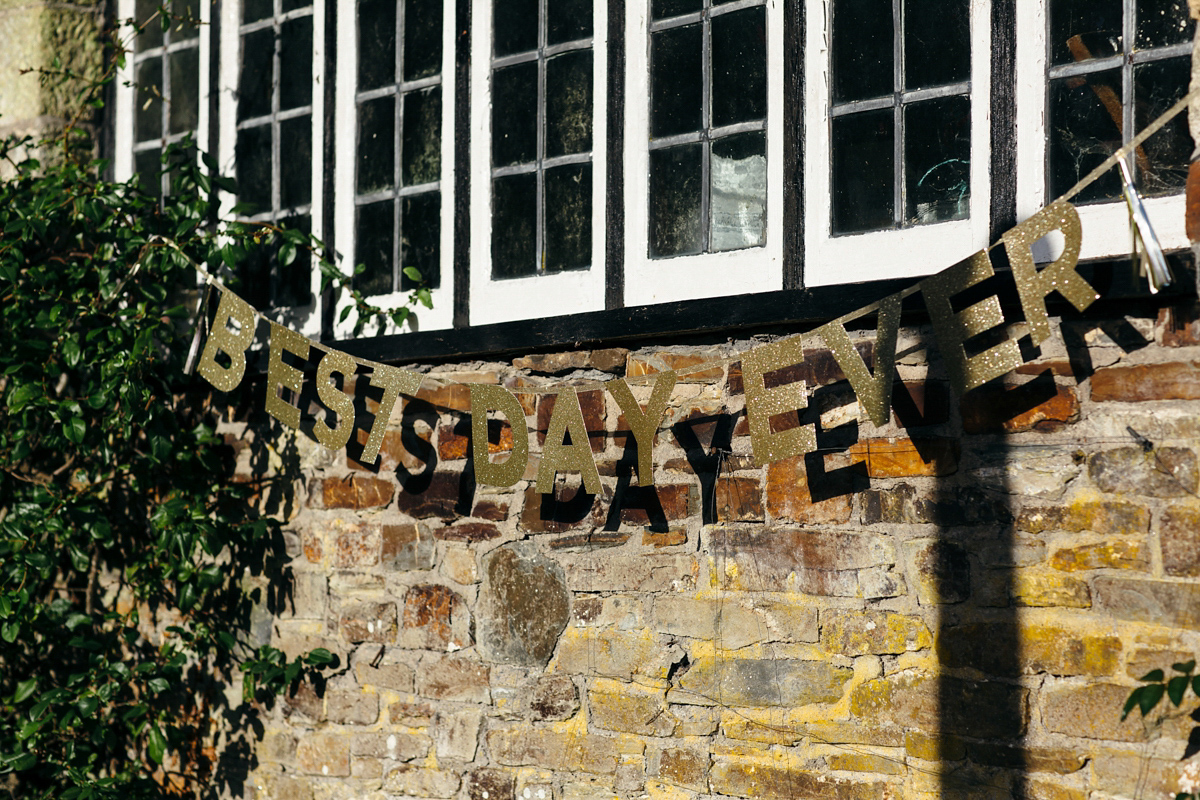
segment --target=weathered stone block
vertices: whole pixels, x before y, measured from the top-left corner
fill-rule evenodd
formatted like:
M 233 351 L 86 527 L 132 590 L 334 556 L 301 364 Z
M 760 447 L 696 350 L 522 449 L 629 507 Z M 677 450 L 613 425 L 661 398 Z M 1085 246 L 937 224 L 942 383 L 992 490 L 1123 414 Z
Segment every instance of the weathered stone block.
M 369 658 L 360 656 L 355 658 L 354 671 L 358 683 L 363 686 L 370 686 L 379 689 L 390 689 L 401 692 L 412 692 L 414 685 L 414 670 L 406 663 L 381 663 L 375 666 Z
M 924 438 L 920 439 L 869 439 L 860 441 L 846 451 L 852 458 L 865 460 L 868 475 L 873 478 L 896 478 L 925 476 L 934 477 L 944 477 L 957 472 L 960 446 L 956 439 Z
M 388 773 L 384 783 L 384 789 L 389 792 L 421 798 L 451 798 L 457 793 L 461 782 L 460 776 L 456 771 L 434 769 L 407 765 L 403 765 Z
M 714 508 L 717 520 L 723 522 L 762 521 L 764 517 L 761 486 L 757 478 L 732 476 L 719 478 L 716 483 Z
M 434 385 L 427 381 L 417 393 L 417 398 L 435 407 L 466 413 L 470 412 L 470 389 L 467 384 L 457 382 L 440 385 Z M 476 382 L 493 384 L 497 382 L 495 373 L 491 373 L 493 380 L 475 381 Z
M 380 554 L 380 534 L 378 528 L 373 530 L 346 532 L 340 533 L 336 539 L 336 551 L 335 562 L 337 567 L 342 568 L 369 567 L 378 563 Z
M 324 617 L 328 598 L 328 581 L 325 575 L 320 573 L 292 572 L 290 576 L 290 595 L 285 595 L 283 602 L 285 607 L 279 616 L 297 619 L 320 619 Z
M 1131 742 L 1144 740 L 1145 735 L 1138 712 L 1131 714 L 1123 723 L 1120 719 L 1121 710 L 1131 690 L 1128 686 L 1101 683 L 1088 685 L 1044 690 L 1041 699 L 1041 718 L 1048 731 L 1084 738 Z
M 526 488 L 519 524 L 521 529 L 534 533 L 561 533 L 576 532 L 598 525 L 595 516 L 608 508 L 611 502 L 611 490 L 606 486 L 602 499 L 586 494 L 581 486 L 568 498 L 538 492 L 535 483 Z
M 514 368 L 528 370 L 532 372 L 553 375 L 559 374 L 572 370 L 590 367 L 604 371 L 623 370 L 629 354 L 629 350 L 622 348 L 609 348 L 592 351 L 575 351 L 546 354 L 539 354 L 513 359 L 512 364 Z
M 462 460 L 472 456 L 468 446 L 471 442 L 468 434 L 471 425 L 469 416 L 464 416 L 458 423 L 441 426 L 438 431 L 438 441 L 437 450 L 439 458 L 444 461 Z M 514 445 L 512 428 L 507 422 L 500 420 L 488 420 L 488 454 L 512 452 Z
M 432 429 L 426 427 L 418 429 L 414 427 L 402 430 L 390 429 L 385 432 L 376 461 L 373 465 L 366 465 L 346 454 L 346 466 L 354 470 L 377 472 L 385 475 L 393 472 L 399 467 L 416 472 L 432 457 L 433 448 L 430 443 L 432 436 Z M 356 429 L 355 439 L 360 447 L 365 446 L 369 436 L 369 431 L 361 427 Z
M 564 554 L 555 559 L 564 569 L 568 589 L 575 591 L 600 592 L 648 592 L 681 591 L 694 587 L 697 568 L 696 560 L 692 555 L 665 553 L 625 556 L 608 553 L 599 556 L 590 554 Z
M 434 536 L 438 540 L 461 542 L 473 544 L 498 538 L 503 535 L 496 525 L 485 522 L 463 522 L 458 524 L 435 529 Z
M 1189 400 L 1200 399 L 1200 370 L 1195 363 L 1165 363 L 1141 365 L 1108 367 L 1097 370 L 1091 377 L 1091 399 L 1096 402 L 1134 402 L 1164 400 Z
M 389 644 L 395 641 L 397 630 L 397 611 L 395 603 L 362 603 L 343 607 L 340 619 L 341 636 L 351 643 L 372 642 Z
M 487 666 L 463 658 L 446 657 L 438 659 L 426 659 L 420 664 L 417 674 L 417 689 L 419 694 L 432 699 L 479 703 L 488 703 L 490 699 L 489 681 L 490 671 Z
M 1049 565 L 1055 569 L 1068 572 L 1099 569 L 1120 569 L 1146 571 L 1149 567 L 1149 557 L 1145 543 L 1141 541 L 1115 540 L 1061 549 L 1054 552 L 1049 561 Z
M 766 484 L 767 512 L 772 520 L 785 520 L 806 524 L 840 524 L 849 521 L 851 514 L 851 499 L 854 488 L 854 476 L 848 471 L 835 472 L 821 484 L 822 499 L 814 500 L 810 489 L 804 456 L 798 456 L 769 463 L 766 469 Z
M 410 761 L 424 757 L 428 754 L 431 744 L 430 738 L 421 734 L 387 733 L 372 733 L 354 734 L 351 739 L 351 755 L 358 757 L 367 757 L 397 761 Z
M 853 656 L 872 654 L 897 654 L 912 650 L 921 650 L 932 646 L 932 635 L 922 618 L 879 611 L 830 610 L 821 613 L 821 639 L 823 647 L 828 651 Z
M 1010 631 L 989 622 L 952 626 L 939 632 L 937 650 L 940 662 L 949 667 L 970 667 L 995 676 L 1012 678 L 1017 670 L 1024 674 L 1046 673 L 1061 676 L 1087 675 L 1092 676 L 1111 675 L 1116 669 L 1122 648 L 1119 637 L 1088 634 L 1056 626 L 1034 625 Z
M 688 534 L 686 529 L 682 528 L 674 528 L 665 532 L 643 531 L 641 542 L 644 546 L 653 546 L 657 548 L 687 544 L 688 538 Z
M 958 678 L 943 677 L 938 679 L 922 674 L 902 673 L 860 684 L 851 694 L 850 711 L 853 716 L 874 725 L 931 731 L 939 727 L 942 731 L 978 738 L 1012 739 L 1024 734 L 1028 718 L 1028 689 L 999 683 L 966 681 Z
M 320 508 L 331 509 L 363 509 L 386 506 L 390 504 L 396 488 L 395 483 L 367 475 L 353 474 L 342 478 L 330 478 L 316 479 L 310 487 L 309 496 L 313 499 L 320 498 Z
M 849 722 L 827 721 L 801 723 L 793 726 L 798 735 L 811 737 L 813 741 L 825 744 L 837 744 L 868 745 L 888 747 L 896 747 L 904 745 L 904 734 L 896 728 L 879 726 L 867 721 L 855 720 Z
M 771 641 L 817 641 L 817 613 L 815 608 L 756 599 L 706 598 L 667 595 L 656 598 L 654 608 L 654 628 L 662 633 L 714 641 L 718 647 L 735 650 L 756 643 Z
M 516 800 L 515 791 L 515 777 L 513 773 L 506 770 L 490 768 L 477 768 L 466 774 L 468 800 Z M 548 797 L 542 800 L 550 800 Z
M 1151 624 L 1200 630 L 1200 585 L 1118 577 L 1100 576 L 1093 581 L 1096 610 L 1118 618 Z
M 326 694 L 326 719 L 334 724 L 365 725 L 375 724 L 379 716 L 379 699 L 377 694 L 355 689 L 331 690 Z
M 694 736 L 707 736 L 716 732 L 719 722 L 716 708 L 692 705 L 670 704 L 667 712 L 680 723 L 676 735 L 685 737 Z
M 473 550 L 463 547 L 452 546 L 447 548 L 443 555 L 440 572 L 443 576 L 456 583 L 466 586 L 476 583 L 479 579 L 479 575 Z
M 307 774 L 343 777 L 350 776 L 350 736 L 334 734 L 311 733 L 301 738 L 297 746 L 296 763 L 299 770 Z
M 473 762 L 478 747 L 480 730 L 483 718 L 483 711 L 474 709 L 440 712 L 435 715 L 433 725 L 433 738 L 438 759 L 449 759 L 465 762 Z
M 712 383 L 724 378 L 724 366 L 719 364 L 707 369 L 697 370 L 695 368 L 708 362 L 721 360 L 723 354 L 715 352 L 701 354 L 665 352 L 637 353 L 629 356 L 626 363 L 626 376 L 631 377 L 639 377 L 672 370 L 683 373 L 679 378 L 680 383 Z
M 1012 747 L 999 744 L 979 742 L 969 744 L 968 749 L 971 760 L 979 765 L 1035 772 L 1050 772 L 1060 774 L 1069 774 L 1082 769 L 1089 759 L 1086 755 L 1067 748 L 1033 747 Z
M 1034 572 L 1026 570 L 1015 570 L 1011 576 L 1009 592 L 1014 605 L 1028 607 L 1050 607 L 1087 608 L 1092 605 L 1091 594 L 1087 582 L 1073 577 Z
M 629 486 L 622 494 L 613 498 L 612 503 L 618 505 L 621 524 L 629 525 L 651 525 L 664 519 L 670 522 L 677 522 L 699 513 L 700 509 L 699 493 L 696 484 L 657 484 L 650 487 Z M 597 507 L 597 525 L 604 519 L 605 509 Z M 738 484 L 737 491 L 746 488 Z M 727 497 L 731 502 L 733 497 Z
M 635 683 L 626 683 L 603 679 L 597 679 L 588 693 L 589 711 L 589 724 L 599 729 L 650 736 L 672 736 L 678 724 L 666 711 L 664 690 L 645 687 Z
M 904 550 L 909 571 L 909 578 L 916 590 L 919 602 L 923 605 L 951 604 L 963 602 L 971 595 L 971 569 L 966 551 L 956 543 L 943 540 L 924 539 L 904 543 Z
M 410 587 L 405 596 L 402 627 L 399 639 L 400 646 L 408 648 L 445 651 L 452 652 L 472 645 L 470 615 L 465 602 L 460 595 L 447 587 L 434 584 L 424 584 Z
M 935 524 L 946 527 L 1006 522 L 1011 516 L 1003 505 L 995 500 L 991 495 L 971 487 L 950 491 L 929 492 L 909 484 L 900 484 L 887 489 L 873 489 L 862 492 L 861 519 L 864 524 L 884 523 L 905 524 Z
M 800 797 L 822 800 L 884 800 L 893 796 L 893 789 L 883 782 L 859 782 L 832 778 L 821 772 L 793 769 L 769 763 L 750 761 L 719 759 L 712 766 L 709 778 L 711 790 L 716 793 L 747 798 L 789 800 Z
M 534 729 L 527 726 L 492 728 L 486 735 L 489 752 L 497 763 L 507 766 L 536 766 L 544 769 L 612 775 L 616 772 L 618 752 L 614 739 L 588 734 L 560 733 L 544 729 Z
M 1044 386 L 1038 381 L 1015 386 L 992 385 L 981 387 L 967 394 L 960 403 L 964 431 L 969 434 L 1000 433 L 1018 433 L 1034 430 L 1051 433 L 1079 420 L 1080 414 L 1080 402 L 1074 389 L 1066 386 Z
M 571 627 L 564 632 L 555 657 L 548 671 L 569 674 L 594 675 L 630 680 L 633 675 L 643 675 L 655 678 L 665 678 L 674 664 L 683 658 L 683 652 L 679 648 L 666 646 L 650 635 L 607 628 L 600 629 Z
M 1176 447 L 1161 447 L 1147 452 L 1139 447 L 1123 447 L 1096 453 L 1089 461 L 1089 475 L 1101 491 L 1114 494 L 1131 494 L 1167 498 L 1193 495 L 1197 492 L 1199 475 L 1195 453 L 1191 449 Z
M 1182 577 L 1200 577 L 1200 507 L 1177 505 L 1166 510 L 1161 518 L 1159 533 L 1164 572 L 1168 575 Z
M 1084 495 L 1064 505 L 1027 507 L 1020 512 L 1017 521 L 1018 529 L 1034 533 L 1059 530 L 1073 532 L 1092 531 L 1108 534 L 1139 534 L 1148 531 L 1150 523 L 1150 514 L 1147 509 L 1129 502 Z
M 686 747 L 673 747 L 662 750 L 659 756 L 657 769 L 654 774 L 664 781 L 701 792 L 706 791 L 708 787 L 707 780 L 709 765 L 708 753 L 698 749 Z
M 570 595 L 566 588 L 564 571 L 557 563 L 541 555 L 533 543 L 519 543 L 498 548 L 486 556 L 483 563 L 484 578 L 479 605 L 478 633 L 481 653 L 488 660 L 532 666 L 543 666 L 552 655 L 559 637 L 570 618 Z
M 592 390 L 577 393 L 591 448 L 595 452 L 601 452 L 606 448 L 605 405 L 605 394 L 603 390 Z M 537 405 L 537 440 L 539 445 L 544 445 L 546 435 L 557 397 L 555 394 L 544 394 L 539 397 Z
M 430 570 L 434 564 L 434 540 L 428 529 L 423 524 L 383 525 L 381 531 L 381 563 L 384 568 L 394 570 Z
M 904 745 L 906 754 L 912 757 L 928 761 L 962 761 L 966 756 L 967 748 L 965 742 L 960 737 L 917 731 L 904 731 Z
M 578 690 L 571 678 L 561 675 L 547 675 L 537 680 L 530 693 L 528 704 L 530 716 L 534 721 L 549 720 L 560 720 L 572 717 L 580 707 Z
M 464 493 L 462 473 L 443 470 L 434 470 L 427 485 L 415 492 L 417 483 L 409 482 L 409 488 L 402 488 L 397 497 L 397 507 L 400 512 L 416 519 L 438 518 L 444 521 L 449 521 L 466 514 L 460 514 L 458 507 Z
M 696 659 L 676 682 L 679 690 L 672 690 L 670 698 L 675 703 L 686 697 L 690 702 L 715 704 L 732 707 L 789 707 L 835 702 L 842 697 L 844 684 L 852 677 L 852 669 L 834 666 L 828 662 L 787 659 L 760 660 L 754 659 L 718 659 L 704 657 Z
M 907 773 L 907 769 L 903 761 L 871 753 L 850 753 L 834 754 L 826 757 L 826 763 L 830 769 L 835 770 L 895 775 L 902 775 Z

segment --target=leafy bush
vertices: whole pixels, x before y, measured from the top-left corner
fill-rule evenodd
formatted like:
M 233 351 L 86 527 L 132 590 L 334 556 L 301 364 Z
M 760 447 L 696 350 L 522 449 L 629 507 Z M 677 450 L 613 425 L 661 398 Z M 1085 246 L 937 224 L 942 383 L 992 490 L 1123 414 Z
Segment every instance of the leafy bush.
M 1194 674 L 1197 662 L 1193 659 L 1187 662 L 1173 664 L 1171 668 L 1175 674 L 1168 678 L 1162 669 L 1155 669 L 1140 678 L 1144 685 L 1132 690 L 1124 706 L 1121 717 L 1122 722 L 1136 707 L 1144 718 L 1166 697 L 1175 708 L 1179 708 L 1183 703 L 1189 688 L 1195 696 L 1200 697 L 1200 675 Z M 1200 776 L 1194 768 L 1184 770 L 1179 787 L 1186 790 L 1175 794 L 1175 800 L 1196 800 L 1200 795 Z M 1189 740 L 1180 760 L 1188 760 L 1200 752 L 1200 724 L 1189 733 Z M 1200 709 L 1196 709 L 1188 715 L 1194 721 L 1200 723 Z

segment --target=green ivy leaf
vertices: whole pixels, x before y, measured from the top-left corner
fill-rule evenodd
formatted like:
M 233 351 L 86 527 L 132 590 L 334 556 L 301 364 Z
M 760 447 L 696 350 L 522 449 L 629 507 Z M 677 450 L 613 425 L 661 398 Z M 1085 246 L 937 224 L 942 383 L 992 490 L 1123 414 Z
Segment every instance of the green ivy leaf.
M 1161 669 L 1156 669 L 1147 673 L 1138 680 L 1146 682 L 1160 682 L 1164 680 L 1164 671 Z
M 1189 682 L 1188 675 L 1181 675 L 1172 678 L 1167 684 L 1166 694 L 1174 706 L 1178 707 L 1181 703 Z
M 1166 687 L 1162 684 L 1150 684 L 1142 688 L 1142 693 L 1139 699 L 1139 707 L 1143 716 L 1147 715 L 1158 703 L 1162 699 Z
M 1121 716 L 1121 721 L 1125 720 L 1134 708 L 1138 706 L 1140 702 L 1142 693 L 1145 687 L 1141 687 L 1132 690 L 1124 705 Z
M 1172 669 L 1178 672 L 1185 673 L 1190 675 L 1194 670 L 1197 662 L 1194 659 L 1187 662 L 1173 664 Z
M 36 689 L 38 681 L 36 677 L 32 677 L 24 681 L 19 682 L 11 702 L 14 704 L 19 704 L 31 696 Z

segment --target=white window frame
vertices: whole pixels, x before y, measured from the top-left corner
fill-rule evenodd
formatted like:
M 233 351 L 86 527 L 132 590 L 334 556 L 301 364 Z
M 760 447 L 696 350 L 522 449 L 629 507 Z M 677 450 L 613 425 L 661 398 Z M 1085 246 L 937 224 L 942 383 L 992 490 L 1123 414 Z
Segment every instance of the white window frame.
M 338 7 L 335 130 L 336 151 L 334 157 L 335 192 L 334 225 L 337 252 L 343 255 L 343 273 L 349 275 L 353 272 L 356 249 L 356 203 L 358 35 L 356 0 L 336 0 Z M 382 332 L 449 329 L 453 325 L 454 299 L 454 231 L 455 185 L 454 141 L 455 77 L 455 5 L 453 0 L 443 0 L 441 82 L 442 116 L 440 192 L 440 285 L 431 291 L 432 310 L 418 304 L 413 310 L 413 314 L 399 331 L 389 321 Z M 344 296 L 335 307 L 334 334 L 339 339 L 352 337 L 355 316 L 352 312 L 345 322 L 338 322 L 342 309 L 353 302 Z M 382 309 L 396 309 L 408 303 L 409 291 L 398 291 L 369 297 L 371 303 Z
M 221 4 L 218 124 L 217 162 L 223 174 L 236 177 L 237 103 L 237 85 L 240 68 L 240 31 L 242 16 L 242 3 L 238 0 L 227 0 Z M 324 241 L 323 201 L 325 131 L 324 126 L 325 43 L 326 27 L 325 0 L 313 0 L 313 90 L 311 105 L 312 151 L 310 218 L 311 235 Z M 314 264 L 309 276 L 311 294 L 315 301 L 310 306 L 257 310 L 273 315 L 279 323 L 284 324 L 310 337 L 319 338 L 321 334 L 321 314 L 320 273 Z M 218 199 L 221 217 L 230 218 L 237 199 L 234 195 L 221 191 Z
M 604 310 L 606 269 L 605 263 L 607 162 L 606 157 L 607 128 L 606 109 L 607 88 L 607 0 L 594 0 L 592 48 L 593 61 L 592 172 L 592 259 L 589 269 L 510 279 L 492 280 L 491 238 L 492 234 L 491 87 L 493 41 L 492 0 L 472 0 L 470 168 L 471 182 L 470 219 L 470 324 L 474 326 Z
M 971 154 L 969 215 L 964 219 L 850 234 L 832 235 L 831 54 L 832 0 L 806 0 L 805 67 L 804 220 L 805 240 L 805 286 L 845 284 L 892 278 L 921 277 L 935 273 L 988 245 L 990 204 L 991 9 L 989 0 L 970 0 L 970 48 Z
M 1023 4 L 1017 19 L 1017 82 L 1018 152 L 1017 207 L 1018 219 L 1025 219 L 1056 198 L 1048 197 L 1046 185 L 1047 134 L 1046 111 L 1049 87 L 1047 75 L 1048 53 L 1048 0 Z M 1077 206 L 1083 229 L 1081 259 L 1121 256 L 1132 252 L 1132 238 L 1127 207 L 1123 200 Z M 1145 203 L 1152 224 L 1163 248 L 1168 250 L 1186 248 L 1189 244 L 1185 229 L 1185 199 L 1182 187 L 1178 194 L 1164 197 L 1146 198 Z M 1053 253 L 1039 253 L 1040 257 L 1048 259 Z
M 651 0 L 628 0 L 626 11 L 625 174 L 624 300 L 626 307 L 778 290 L 783 288 L 783 117 L 784 105 L 783 0 L 767 0 L 765 5 L 767 32 L 767 109 L 766 118 L 767 166 L 766 233 L 764 245 L 737 250 L 654 258 L 649 257 L 649 170 L 650 42 L 649 25 Z

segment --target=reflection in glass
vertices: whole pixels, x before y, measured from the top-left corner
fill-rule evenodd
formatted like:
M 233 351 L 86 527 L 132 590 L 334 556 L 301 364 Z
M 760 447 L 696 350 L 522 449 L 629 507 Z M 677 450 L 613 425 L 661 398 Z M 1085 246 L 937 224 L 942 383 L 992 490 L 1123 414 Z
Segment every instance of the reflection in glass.
M 652 150 L 650 156 L 649 193 L 650 197 L 649 246 L 651 257 L 672 256 L 702 252 L 703 245 L 701 210 L 702 156 L 702 144 L 687 144 L 668 148 Z
M 392 259 L 393 255 L 394 200 L 387 200 L 358 206 L 356 215 L 355 256 L 356 264 L 364 264 L 365 270 L 353 276 L 353 286 L 368 296 L 390 293 L 393 289 Z
M 141 52 L 162 46 L 163 40 L 162 17 L 158 13 L 160 5 L 159 0 L 136 0 L 134 16 L 136 23 L 145 27 L 137 38 L 137 50 Z
M 685 14 L 701 12 L 702 6 L 702 0 L 652 0 L 652 19 L 657 20 L 665 19 Z
M 409 92 L 404 95 L 402 159 L 402 185 L 411 186 L 438 181 L 440 173 L 441 138 L 441 91 L 439 86 L 422 91 Z
M 1120 70 L 1109 70 L 1081 76 L 1050 81 L 1049 93 L 1048 132 L 1049 171 L 1048 178 L 1050 198 L 1060 196 L 1122 145 L 1123 115 L 1121 101 L 1122 84 Z M 1118 198 L 1121 194 L 1121 186 L 1116 170 L 1110 170 L 1101 178 L 1082 191 L 1075 199 L 1077 203 Z
M 415 80 L 435 75 L 440 71 L 442 56 L 442 0 L 405 0 L 404 25 L 404 53 L 403 76 L 404 80 Z
M 1184 43 L 1190 40 L 1192 24 L 1186 0 L 1137 0 L 1135 48 L 1139 50 Z
M 281 173 L 280 196 L 280 204 L 282 208 L 292 208 L 308 204 L 311 200 L 312 192 L 311 180 L 312 172 L 312 131 L 311 118 L 307 115 L 280 122 L 280 169 Z
M 537 182 L 534 172 L 493 178 L 492 277 L 498 279 L 530 276 L 536 274 L 538 266 L 536 253 L 537 199 Z
M 358 91 L 366 91 L 392 83 L 394 79 L 395 62 L 396 0 L 359 0 L 356 19 L 358 32 Z
M 546 156 L 550 157 L 587 152 L 591 149 L 593 68 L 592 50 L 578 50 L 548 59 L 546 63 Z
M 311 256 L 308 248 L 297 248 L 294 260 L 288 265 L 278 267 L 279 281 L 275 301 L 275 306 L 288 307 L 309 306 L 313 301 L 310 283 L 311 279 Z M 307 215 L 299 215 L 283 218 L 279 223 L 282 227 L 299 230 L 307 234 L 311 232 L 311 218 Z M 277 237 L 273 237 L 270 243 L 272 260 L 278 262 L 278 247 L 283 242 Z
M 892 8 L 892 0 L 838 0 L 833 3 L 832 34 L 832 93 L 834 102 L 848 102 L 891 94 L 894 88 L 893 71 L 894 30 Z
M 174 0 L 171 5 L 172 11 L 176 18 L 173 22 L 172 40 L 178 42 L 198 35 L 200 10 L 199 0 Z
M 697 23 L 651 34 L 651 87 L 650 136 L 656 138 L 700 130 L 701 126 L 703 80 L 702 67 L 702 27 Z
M 357 191 L 364 193 L 385 189 L 391 186 L 394 180 L 394 126 L 395 122 L 394 97 L 389 96 L 360 103 L 358 108 Z
M 242 61 L 238 84 L 238 121 L 260 117 L 271 113 L 274 46 L 274 33 L 269 28 L 252 32 L 242 37 Z
M 170 53 L 168 59 L 171 89 L 171 94 L 168 112 L 168 127 L 170 135 L 194 130 L 198 124 L 199 108 L 199 48 L 192 47 Z
M 763 132 L 752 132 L 724 137 L 713 142 L 710 167 L 710 250 L 719 251 L 761 246 L 765 243 L 767 170 L 766 165 L 766 138 Z
M 238 196 L 239 202 L 251 204 L 259 211 L 271 209 L 272 160 L 270 127 L 260 126 L 248 128 L 238 131 L 235 156 L 237 167 Z
M 513 66 L 496 70 L 493 74 L 493 165 L 497 167 L 530 162 L 536 159 L 537 145 L 537 133 L 538 71 L 537 62 L 526 62 Z
M 137 65 L 137 106 L 135 118 L 135 136 L 138 141 L 157 139 L 162 136 L 162 61 L 157 58 L 150 58 Z
M 593 6 L 591 0 L 547 0 L 547 43 L 553 45 L 592 37 L 592 29 Z
M 424 283 L 431 288 L 438 288 L 440 284 L 440 216 L 441 200 L 439 192 L 434 191 L 403 197 L 402 202 L 400 267 L 416 267 L 421 273 Z M 400 272 L 400 290 L 405 291 L 415 288 L 418 284 Z
M 588 269 L 591 261 L 592 164 L 571 164 L 545 170 L 545 254 L 544 271 L 548 273 L 569 270 Z
M 494 0 L 493 12 L 494 28 L 494 53 L 497 57 L 536 50 L 538 46 L 538 25 L 539 17 L 538 0 Z
M 832 124 L 832 139 L 833 233 L 847 233 L 892 227 L 894 203 L 894 120 L 891 108 L 836 117 Z
M 910 90 L 949 84 L 968 80 L 970 68 L 970 41 L 969 0 L 904 0 L 904 67 L 905 89 Z
M 766 57 L 766 21 L 765 8 L 760 6 L 717 16 L 711 22 L 712 44 L 712 126 L 720 126 L 765 118 L 767 102 Z
M 250 23 L 271 17 L 273 13 L 273 5 L 272 0 L 243 0 L 243 23 Z
M 1189 134 L 1186 114 L 1180 114 L 1146 141 L 1136 153 L 1137 177 L 1140 192 L 1148 196 L 1177 192 L 1184 188 L 1194 145 Z M 1190 58 L 1184 56 L 1134 66 L 1134 130 L 1141 130 L 1163 113 L 1186 92 L 1191 73 Z
M 285 110 L 309 105 L 312 99 L 313 53 L 313 19 L 310 15 L 283 22 L 281 30 L 280 61 L 280 109 Z
M 907 105 L 904 110 L 906 222 L 920 224 L 967 218 L 969 210 L 970 188 L 970 99 L 965 96 L 953 96 Z
M 1055 0 L 1049 3 L 1050 27 L 1050 57 L 1052 65 L 1059 65 L 1119 54 L 1122 50 L 1122 0 Z
M 161 163 L 160 159 L 161 155 L 160 150 L 156 149 L 138 151 L 134 157 L 135 174 L 143 191 L 156 198 L 161 199 L 161 181 L 160 177 Z

